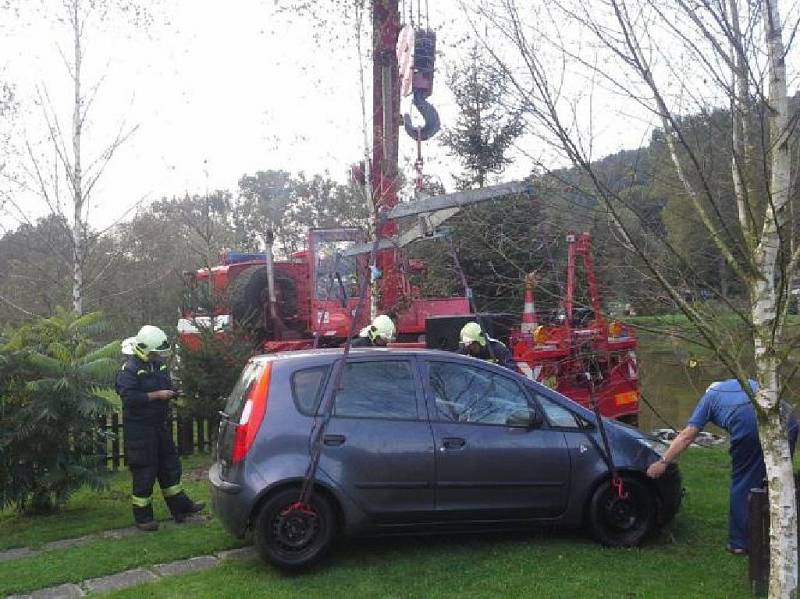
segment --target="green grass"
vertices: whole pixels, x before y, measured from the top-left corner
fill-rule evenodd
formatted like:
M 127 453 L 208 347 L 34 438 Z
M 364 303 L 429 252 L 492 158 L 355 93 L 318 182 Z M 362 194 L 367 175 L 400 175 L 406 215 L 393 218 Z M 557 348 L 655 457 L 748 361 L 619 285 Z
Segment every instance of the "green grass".
M 33 557 L 0 563 L 0 595 L 27 591 L 68 582 L 76 582 L 133 568 L 163 563 L 241 546 L 241 542 L 226 534 L 217 521 L 187 524 L 180 527 L 162 530 L 156 533 L 137 535 L 121 539 L 105 539 L 77 547 L 44 553 Z
M 211 520 L 118 539 L 98 539 L 81 546 L 46 552 L 31 557 L 0 563 L 0 596 L 101 576 L 132 568 L 167 562 L 241 546 L 241 542 L 225 532 L 218 521 Z M 129 496 L 130 477 L 126 470 L 112 476 L 110 489 L 100 493 L 84 490 L 74 496 L 65 510 L 57 514 L 39 517 L 22 516 L 6 512 L 0 518 L 0 534 L 4 547 L 39 546 L 49 541 L 74 537 L 108 529 L 132 526 Z M 184 486 L 195 499 L 207 500 L 208 490 L 203 467 L 207 462 L 207 457 L 189 459 L 184 464 Z M 157 517 L 167 518 L 167 511 L 156 490 L 154 495 Z
M 356 540 L 340 543 L 321 567 L 309 574 L 289 576 L 258 561 L 230 561 L 208 571 L 166 578 L 158 582 L 110 595 L 117 598 L 170 597 L 214 598 L 260 596 L 276 599 L 293 597 L 314 598 L 388 598 L 579 597 L 747 597 L 746 560 L 726 553 L 729 465 L 724 449 L 692 449 L 682 458 L 687 494 L 682 512 L 668 529 L 640 549 L 614 550 L 601 547 L 578 533 L 554 532 L 436 537 L 415 537 Z
M 130 500 L 131 490 L 131 480 L 128 470 L 124 469 L 110 476 L 109 489 L 98 493 L 89 489 L 83 489 L 73 495 L 64 510 L 50 515 L 33 516 L 17 513 L 10 509 L 0 511 L 0 550 L 24 546 L 36 547 L 53 540 L 72 538 L 100 531 L 132 525 Z M 183 482 L 189 493 L 194 496 L 207 495 L 205 477 L 193 472 L 207 464 L 208 456 L 198 456 L 183 460 L 184 475 Z M 169 514 L 161 501 L 157 483 L 154 492 L 154 502 L 157 518 L 166 518 Z

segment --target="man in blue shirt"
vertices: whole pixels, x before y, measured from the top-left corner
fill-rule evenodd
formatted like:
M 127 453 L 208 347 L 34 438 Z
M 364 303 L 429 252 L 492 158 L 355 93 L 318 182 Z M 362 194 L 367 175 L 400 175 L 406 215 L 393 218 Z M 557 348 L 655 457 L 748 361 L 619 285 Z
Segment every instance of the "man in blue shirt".
M 668 464 L 676 459 L 696 438 L 709 421 L 730 433 L 730 452 L 732 464 L 729 521 L 729 538 L 728 551 L 738 555 L 747 553 L 747 499 L 750 488 L 760 488 L 766 473 L 759 437 L 755 410 L 747 394 L 735 378 L 713 383 L 699 401 L 684 430 L 674 439 L 662 458 L 649 467 L 647 473 L 652 478 L 657 478 L 663 474 Z M 793 415 L 788 420 L 788 433 L 790 448 L 793 455 L 798 433 L 797 421 Z M 757 391 L 757 383 L 751 379 L 749 383 L 753 391 Z

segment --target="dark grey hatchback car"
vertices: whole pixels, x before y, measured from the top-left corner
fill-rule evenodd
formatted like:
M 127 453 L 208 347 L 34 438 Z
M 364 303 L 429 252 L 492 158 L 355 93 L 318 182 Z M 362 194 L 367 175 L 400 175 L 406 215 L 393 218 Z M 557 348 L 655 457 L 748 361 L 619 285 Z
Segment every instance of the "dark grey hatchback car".
M 216 461 L 209 473 L 214 511 L 230 532 L 241 538 L 251 529 L 262 558 L 285 568 L 303 567 L 320 559 L 337 535 L 346 535 L 519 528 L 540 523 L 587 528 L 598 541 L 613 546 L 638 545 L 653 529 L 670 521 L 679 509 L 682 491 L 679 470 L 674 464 L 655 482 L 643 474 L 666 446 L 632 428 L 604 420 L 614 463 L 625 485 L 622 495 L 610 483 L 610 469 L 594 414 L 550 389 L 500 367 L 468 357 L 430 350 L 364 349 L 350 352 L 325 432 L 309 510 L 297 509 L 300 486 L 308 468 L 312 435 L 322 418 L 314 415 L 333 393 L 335 364 L 342 356 L 342 350 L 323 350 L 265 355 L 250 359 L 229 398 L 220 423 Z

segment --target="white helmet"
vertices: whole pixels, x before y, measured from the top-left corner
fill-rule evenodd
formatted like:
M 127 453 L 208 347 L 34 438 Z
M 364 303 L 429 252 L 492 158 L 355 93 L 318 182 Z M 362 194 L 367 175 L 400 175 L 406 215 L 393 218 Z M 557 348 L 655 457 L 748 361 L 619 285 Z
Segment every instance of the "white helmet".
M 360 331 L 359 336 L 364 337 L 369 337 L 373 342 L 377 339 L 380 338 L 388 342 L 393 341 L 395 336 L 395 326 L 393 321 L 387 315 L 377 315 L 371 324 Z
M 477 343 L 482 347 L 486 346 L 487 341 L 485 335 L 478 322 L 467 322 L 461 330 L 460 335 L 461 343 L 466 346 L 472 343 Z
M 135 345 L 133 348 L 133 353 L 140 358 L 146 360 L 149 354 L 153 354 L 162 356 L 170 354 L 170 347 L 168 339 L 165 333 L 159 328 L 152 325 L 145 325 L 140 329 L 135 338 Z
M 124 355 L 134 355 L 134 349 L 136 345 L 136 337 L 131 337 L 124 339 L 121 343 L 121 353 Z

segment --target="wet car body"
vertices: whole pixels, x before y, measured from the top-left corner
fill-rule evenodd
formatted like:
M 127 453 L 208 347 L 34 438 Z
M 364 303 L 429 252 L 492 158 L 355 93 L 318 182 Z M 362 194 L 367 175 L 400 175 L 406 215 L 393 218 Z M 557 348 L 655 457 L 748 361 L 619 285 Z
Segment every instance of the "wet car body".
M 594 414 L 546 387 L 494 365 L 464 356 L 431 350 L 364 349 L 351 351 L 323 438 L 314 494 L 331 514 L 330 535 L 414 533 L 492 528 L 515 529 L 530 525 L 589 526 L 594 537 L 608 545 L 634 545 L 674 517 L 681 503 L 681 476 L 674 464 L 661 479 L 649 480 L 643 473 L 665 447 L 661 442 L 625 425 L 604 420 L 613 461 L 631 498 L 624 501 L 610 485 L 609 463 Z M 252 529 L 264 558 L 287 567 L 307 565 L 320 557 L 328 545 L 312 555 L 293 554 L 285 538 L 277 554 L 266 546 L 286 525 L 286 509 L 271 504 L 296 500 L 309 463 L 309 442 L 313 428 L 323 420 L 314 414 L 333 392 L 335 367 L 343 350 L 318 350 L 255 357 L 249 364 L 251 382 L 242 379 L 232 394 L 220 425 L 218 460 L 209 471 L 213 509 L 228 530 L 239 538 Z M 243 396 L 253 395 L 259 371 L 269 370 L 264 415 L 245 454 L 233 459 L 237 437 L 242 437 Z M 598 523 L 597 514 L 607 513 L 609 523 Z M 272 508 L 272 521 L 262 513 Z

